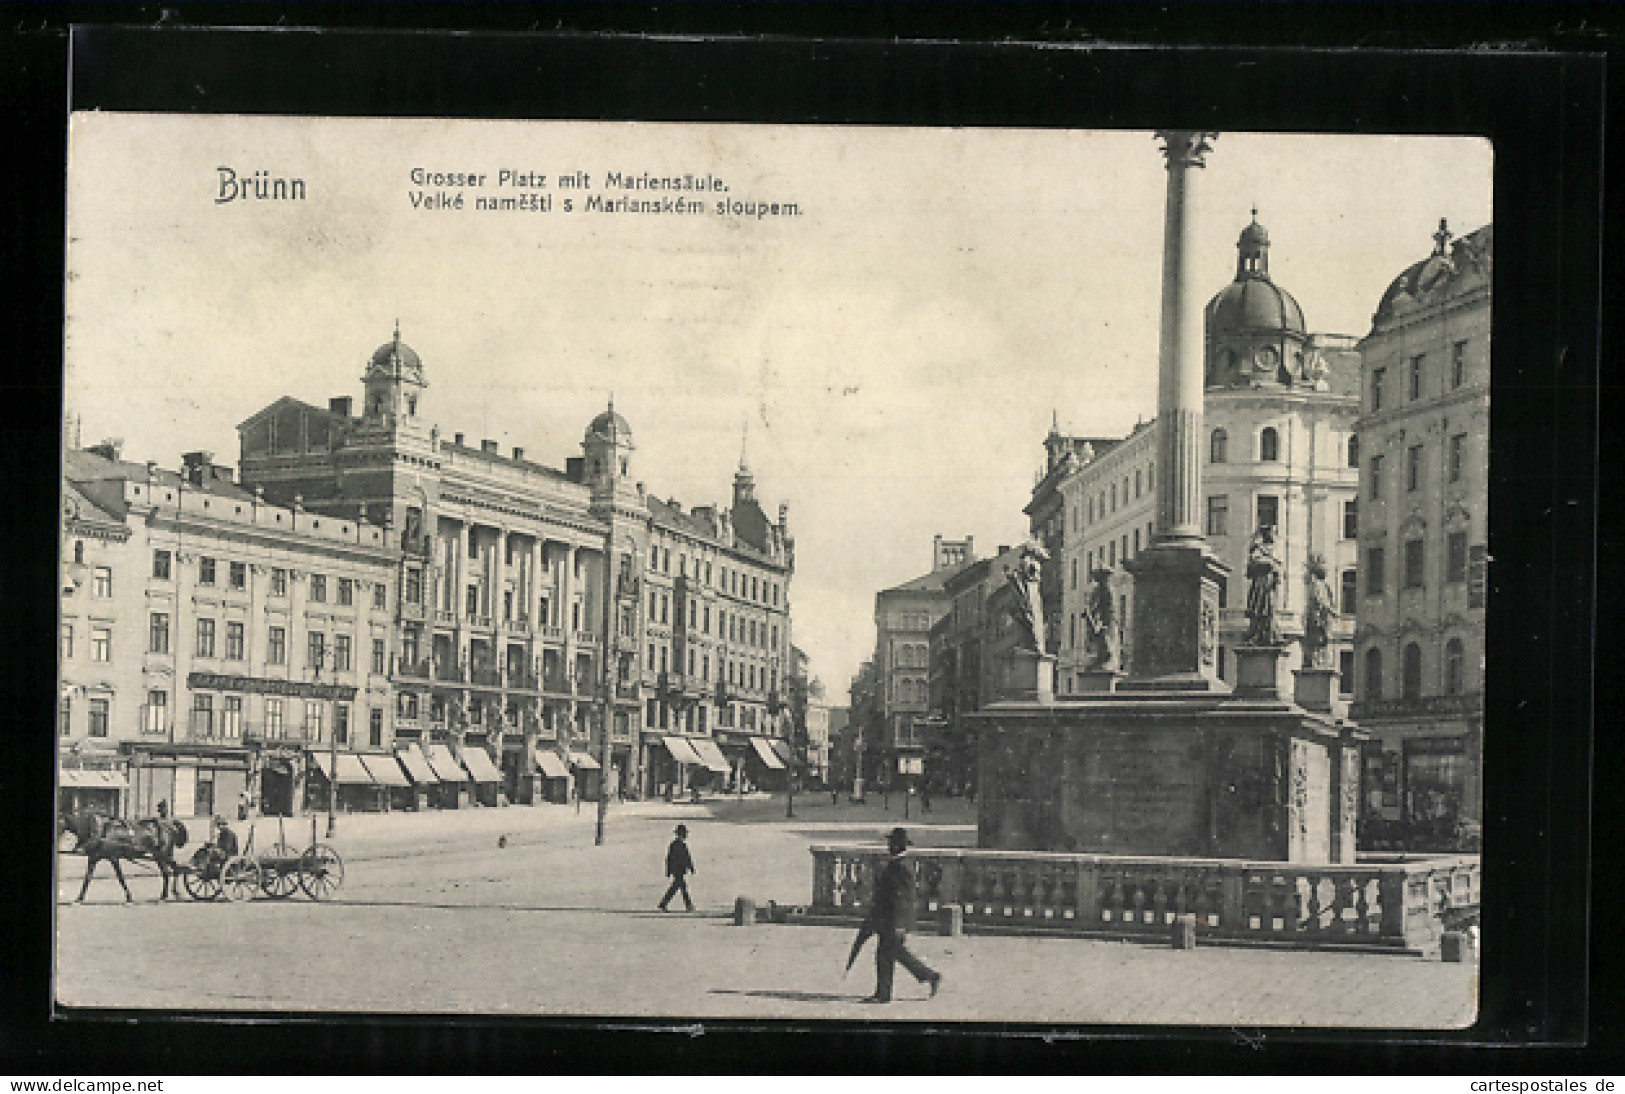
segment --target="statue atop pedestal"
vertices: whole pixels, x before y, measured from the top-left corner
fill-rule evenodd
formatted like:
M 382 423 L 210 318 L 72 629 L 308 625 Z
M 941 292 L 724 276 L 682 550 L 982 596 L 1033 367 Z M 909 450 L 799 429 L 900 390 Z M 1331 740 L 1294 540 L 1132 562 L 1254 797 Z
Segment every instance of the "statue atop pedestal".
M 1085 654 L 1086 658 L 1086 669 L 1094 671 L 1113 671 L 1118 668 L 1117 625 L 1113 596 L 1109 584 L 1112 571 L 1105 568 L 1097 568 L 1089 575 L 1094 583 L 1088 595 L 1084 615 L 1086 630 Z
M 1049 557 L 1043 547 L 1035 543 L 1030 543 L 1022 547 L 1015 568 L 1007 571 L 1007 579 L 1014 594 L 1010 614 L 1017 625 L 1016 646 L 1040 654 L 1045 654 L 1043 613 L 1040 591 L 1041 566 Z
M 1303 665 L 1307 668 L 1318 668 L 1327 665 L 1331 623 L 1334 612 L 1333 594 L 1327 578 L 1327 565 L 1321 554 L 1310 555 L 1307 565 L 1308 586 L 1302 640 Z
M 1278 647 L 1284 644 L 1276 619 L 1276 610 L 1283 566 L 1275 552 L 1275 528 L 1266 524 L 1256 531 L 1249 547 L 1246 574 L 1249 580 L 1246 614 L 1249 621 L 1249 627 L 1244 643 L 1256 647 Z

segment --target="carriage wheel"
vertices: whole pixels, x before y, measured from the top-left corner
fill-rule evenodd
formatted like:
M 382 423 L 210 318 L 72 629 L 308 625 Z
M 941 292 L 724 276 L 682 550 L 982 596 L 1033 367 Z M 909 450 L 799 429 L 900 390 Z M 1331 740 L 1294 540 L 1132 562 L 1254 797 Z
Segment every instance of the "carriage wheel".
M 228 861 L 221 869 L 220 878 L 223 893 L 227 900 L 236 901 L 251 899 L 261 888 L 261 869 L 256 861 L 243 856 L 238 856 Z
M 276 866 L 266 866 L 262 860 L 261 867 L 261 885 L 266 895 L 275 899 L 287 899 L 300 887 L 300 879 L 295 871 L 287 868 L 290 864 L 291 855 L 285 857 L 275 858 Z
M 299 882 L 309 897 L 316 900 L 327 899 L 334 895 L 342 885 L 344 874 L 343 863 L 336 851 L 324 844 L 314 844 L 301 855 L 299 862 Z
M 200 848 L 191 860 L 190 868 L 182 871 L 181 877 L 182 883 L 188 894 L 193 900 L 212 901 L 220 896 L 222 888 L 218 872 L 206 873 L 205 868 L 207 861 L 207 848 Z

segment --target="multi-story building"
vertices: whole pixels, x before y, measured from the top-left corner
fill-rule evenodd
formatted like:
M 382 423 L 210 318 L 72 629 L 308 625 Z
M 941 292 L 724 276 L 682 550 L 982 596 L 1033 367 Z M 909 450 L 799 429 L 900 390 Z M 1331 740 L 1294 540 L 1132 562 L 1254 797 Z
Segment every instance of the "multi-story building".
M 1358 458 L 1353 426 L 1358 409 L 1359 358 L 1348 336 L 1308 333 L 1300 306 L 1268 275 L 1268 234 L 1255 219 L 1239 236 L 1236 278 L 1210 301 L 1205 311 L 1204 486 L 1206 540 L 1231 571 L 1228 587 L 1222 590 L 1218 636 L 1221 675 L 1233 679 L 1233 650 L 1245 633 L 1245 561 L 1251 537 L 1262 526 L 1273 526 L 1286 577 L 1278 601 L 1278 620 L 1289 640 L 1301 634 L 1310 558 L 1320 557 L 1340 598 L 1329 650 L 1347 693 L 1352 685 Z M 1133 558 L 1150 545 L 1155 525 L 1157 424 L 1142 423 L 1117 442 L 1050 436 L 1045 443 L 1048 465 L 1041 488 L 1062 501 L 1028 505 L 1034 532 L 1061 543 L 1051 561 L 1060 589 L 1061 614 L 1055 622 L 1058 692 L 1073 693 L 1084 665 L 1084 614 L 1095 571 L 1105 570 L 1113 596 L 1124 670 L 1133 668 Z M 1300 667 L 1301 653 L 1296 643 L 1289 644 L 1288 667 Z M 1064 532 L 1053 530 L 1057 514 Z
M 325 409 L 285 396 L 239 425 L 242 477 L 269 497 L 331 516 L 368 519 L 399 531 L 391 741 L 447 748 L 478 766 L 497 767 L 509 800 L 526 802 L 601 791 L 629 794 L 685 790 L 689 779 L 738 778 L 747 764 L 782 767 L 785 759 L 766 743 L 783 736 L 779 682 L 790 644 L 789 587 L 794 555 L 784 505 L 773 524 L 755 500 L 754 480 L 741 460 L 730 508 L 693 508 L 655 498 L 633 477 L 633 431 L 612 406 L 587 425 L 580 457 L 569 457 L 562 472 L 484 439 L 476 446 L 431 424 L 424 363 L 397 333 L 373 354 L 364 370 L 362 413 L 354 415 L 350 396 L 333 397 Z M 609 771 L 599 771 L 605 731 L 611 748 Z
M 922 756 L 927 742 L 926 726 L 929 712 L 930 630 L 948 610 L 950 601 L 945 582 L 975 561 L 973 538 L 950 542 L 939 535 L 934 538 L 932 569 L 920 577 L 877 593 L 875 601 L 876 647 L 874 663 L 879 736 L 870 740 L 869 748 L 877 754 L 877 764 L 871 769 L 884 786 L 892 785 L 900 757 Z
M 1454 240 L 1442 221 L 1431 254 L 1403 270 L 1388 287 L 1360 344 L 1364 405 L 1359 424 L 1362 574 L 1356 635 L 1358 676 L 1353 716 L 1374 738 L 1365 758 L 1365 834 L 1386 843 L 1385 834 L 1415 848 L 1448 843 L 1460 821 L 1477 822 L 1482 818 L 1480 780 L 1487 517 L 1487 464 L 1493 240 L 1490 225 Z
M 179 817 L 234 812 L 250 798 L 266 813 L 289 814 L 304 804 L 326 806 L 330 754 L 337 754 L 340 808 L 370 807 L 409 783 L 388 749 L 389 650 L 398 544 L 387 530 L 370 522 L 268 504 L 262 492 L 243 489 L 205 452 L 190 453 L 180 473 L 123 461 L 112 444 L 65 452 L 59 726 L 65 806 L 91 802 L 111 812 L 151 814 L 162 801 Z

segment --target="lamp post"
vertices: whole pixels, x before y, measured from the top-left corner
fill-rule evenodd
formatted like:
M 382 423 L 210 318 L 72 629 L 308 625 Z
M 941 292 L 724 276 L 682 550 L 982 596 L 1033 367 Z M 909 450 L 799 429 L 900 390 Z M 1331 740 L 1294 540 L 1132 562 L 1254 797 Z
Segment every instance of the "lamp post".
M 337 724 L 335 716 L 334 724 L 328 731 L 330 745 L 328 779 L 329 785 L 326 836 L 329 840 L 334 837 L 336 830 L 335 812 L 336 808 L 337 770 L 336 759 L 336 732 Z M 317 650 L 313 671 L 314 683 L 319 687 L 321 673 L 326 660 L 327 648 L 325 643 Z
M 595 838 L 595 846 L 603 846 L 608 806 L 608 780 L 611 769 L 611 735 L 613 703 L 613 675 L 611 663 L 614 586 L 614 539 L 612 514 L 610 528 L 606 531 L 604 545 L 603 618 L 600 646 L 602 693 L 600 751 L 600 781 Z

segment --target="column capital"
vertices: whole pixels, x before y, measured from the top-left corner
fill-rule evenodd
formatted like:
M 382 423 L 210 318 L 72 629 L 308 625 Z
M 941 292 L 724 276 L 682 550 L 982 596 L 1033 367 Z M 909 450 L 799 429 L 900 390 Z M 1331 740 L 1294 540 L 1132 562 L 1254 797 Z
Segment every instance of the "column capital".
M 1156 139 L 1163 143 L 1162 150 L 1170 170 L 1176 165 L 1183 167 L 1205 167 L 1205 155 L 1211 151 L 1212 142 L 1220 135 L 1216 132 L 1207 132 L 1176 130 L 1161 130 L 1156 132 Z

